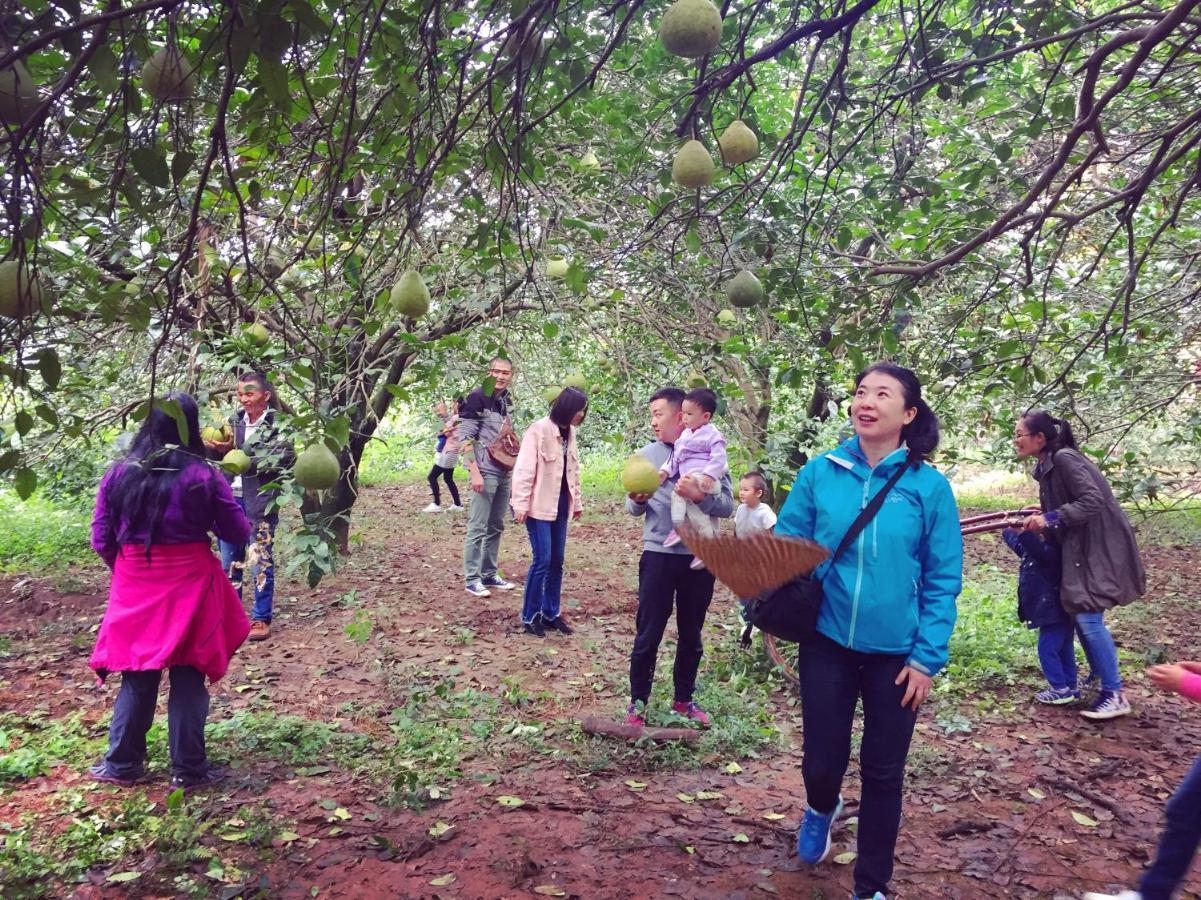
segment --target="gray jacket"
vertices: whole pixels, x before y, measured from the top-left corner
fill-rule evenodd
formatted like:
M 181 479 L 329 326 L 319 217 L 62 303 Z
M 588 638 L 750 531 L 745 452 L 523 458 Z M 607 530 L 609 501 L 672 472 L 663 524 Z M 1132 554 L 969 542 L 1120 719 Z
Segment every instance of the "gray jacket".
M 1076 450 L 1064 449 L 1055 452 L 1046 463 L 1040 463 L 1034 473 L 1040 487 L 1040 503 L 1045 513 L 1053 513 L 1054 531 L 1062 552 L 1061 603 L 1069 613 L 1096 612 L 1131 603 L 1146 592 L 1146 577 L 1131 525 L 1102 473 L 1093 463 Z
M 496 465 L 486 449 L 499 434 L 504 421 L 510 414 L 512 403 L 508 391 L 494 391 L 492 395 L 486 395 L 480 387 L 469 394 L 459 411 L 457 433 L 461 448 L 465 451 L 468 444 L 472 445 L 478 468 L 482 474 L 507 475 L 512 471 Z
M 627 497 L 627 511 L 634 516 L 645 516 L 643 531 L 644 551 L 682 555 L 690 555 L 690 551 L 681 543 L 669 548 L 663 547 L 663 541 L 672 529 L 671 510 L 671 498 L 677 479 L 673 478 L 662 484 L 646 503 L 637 503 Z M 706 496 L 696 505 L 706 514 L 720 518 L 728 518 L 733 514 L 735 507 L 733 499 L 731 478 L 727 472 L 721 479 L 721 489 L 719 494 Z M 658 468 L 667 460 L 672 450 L 672 445 L 657 440 L 637 451 L 645 456 Z

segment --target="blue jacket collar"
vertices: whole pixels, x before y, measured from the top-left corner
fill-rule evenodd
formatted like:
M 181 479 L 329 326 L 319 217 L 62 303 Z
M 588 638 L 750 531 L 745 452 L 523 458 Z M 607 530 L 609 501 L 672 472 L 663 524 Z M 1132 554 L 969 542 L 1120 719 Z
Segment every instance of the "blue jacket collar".
M 858 436 L 854 435 L 826 455 L 827 459 L 836 464 L 866 477 L 872 470 L 861 448 Z M 908 455 L 908 447 L 903 441 L 899 448 L 881 460 L 877 468 L 883 470 L 890 470 L 898 464 L 904 464 Z

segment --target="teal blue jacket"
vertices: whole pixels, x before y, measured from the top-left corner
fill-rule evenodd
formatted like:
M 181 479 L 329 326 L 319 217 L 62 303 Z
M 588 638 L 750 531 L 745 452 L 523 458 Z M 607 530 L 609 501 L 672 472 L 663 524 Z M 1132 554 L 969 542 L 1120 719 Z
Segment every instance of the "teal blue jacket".
M 814 574 L 823 581 L 824 600 L 817 624 L 818 632 L 844 646 L 860 652 L 906 655 L 908 665 L 932 677 L 946 665 L 949 639 L 957 618 L 956 599 L 962 588 L 963 546 L 955 499 L 946 477 L 926 463 L 903 473 L 874 518 L 836 561 L 823 563 Z M 780 513 L 775 533 L 813 540 L 834 551 L 859 512 L 907 459 L 904 445 L 871 468 L 859 448 L 858 436 L 814 459 L 801 470 Z

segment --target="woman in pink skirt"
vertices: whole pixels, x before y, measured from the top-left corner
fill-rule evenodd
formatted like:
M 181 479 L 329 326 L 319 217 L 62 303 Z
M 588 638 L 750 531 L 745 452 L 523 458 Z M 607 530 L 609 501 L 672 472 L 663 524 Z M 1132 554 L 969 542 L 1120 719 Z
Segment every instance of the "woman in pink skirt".
M 215 681 L 224 675 L 233 654 L 249 633 L 249 622 L 236 593 L 211 548 L 210 531 L 228 542 L 245 544 L 252 528 L 236 502 L 226 479 L 205 461 L 196 402 L 189 394 L 173 393 L 165 401 L 175 403 L 187 427 L 182 436 L 175 418 L 156 403 L 137 435 L 128 456 L 116 462 L 101 479 L 92 526 L 92 547 L 112 569 L 110 596 L 90 664 L 102 680 L 114 670 L 123 673 L 109 732 L 109 749 L 103 760 L 89 769 L 94 779 L 123 786 L 132 785 L 146 773 L 146 735 L 153 720 L 162 670 L 169 669 L 168 727 L 172 788 L 194 788 L 215 782 L 224 773 L 207 760 L 204 735 L 209 700 L 204 678 Z

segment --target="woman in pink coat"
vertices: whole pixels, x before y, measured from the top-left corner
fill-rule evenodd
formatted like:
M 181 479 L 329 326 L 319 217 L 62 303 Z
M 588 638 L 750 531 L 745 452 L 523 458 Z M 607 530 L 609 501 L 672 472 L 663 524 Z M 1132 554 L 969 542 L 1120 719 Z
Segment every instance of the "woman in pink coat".
M 553 402 L 548 416 L 532 424 L 524 435 L 513 472 L 510 502 L 517 523 L 526 525 L 530 540 L 533 558 L 527 574 L 521 618 L 525 634 L 544 637 L 547 627 L 569 635 L 573 631 L 563 619 L 560 610 L 562 575 L 568 521 L 581 516 L 580 467 L 575 428 L 584 421 L 588 401 L 584 392 L 568 386 Z
M 211 549 L 210 531 L 225 541 L 245 545 L 252 529 L 224 477 L 206 462 L 195 399 L 179 392 L 165 398 L 185 420 L 186 435 L 159 401 L 147 417 L 127 456 L 113 464 L 100 483 L 92 527 L 92 546 L 112 570 L 110 595 L 90 663 L 102 680 L 114 670 L 123 673 L 109 732 L 109 749 L 103 760 L 89 769 L 93 779 L 128 787 L 145 775 L 146 734 L 153 720 L 162 670 L 169 669 L 168 729 L 172 787 L 190 789 L 214 782 L 224 773 L 207 760 L 204 733 L 209 701 L 204 678 L 215 681 L 224 675 L 234 651 L 248 636 L 250 625 L 238 595 Z

